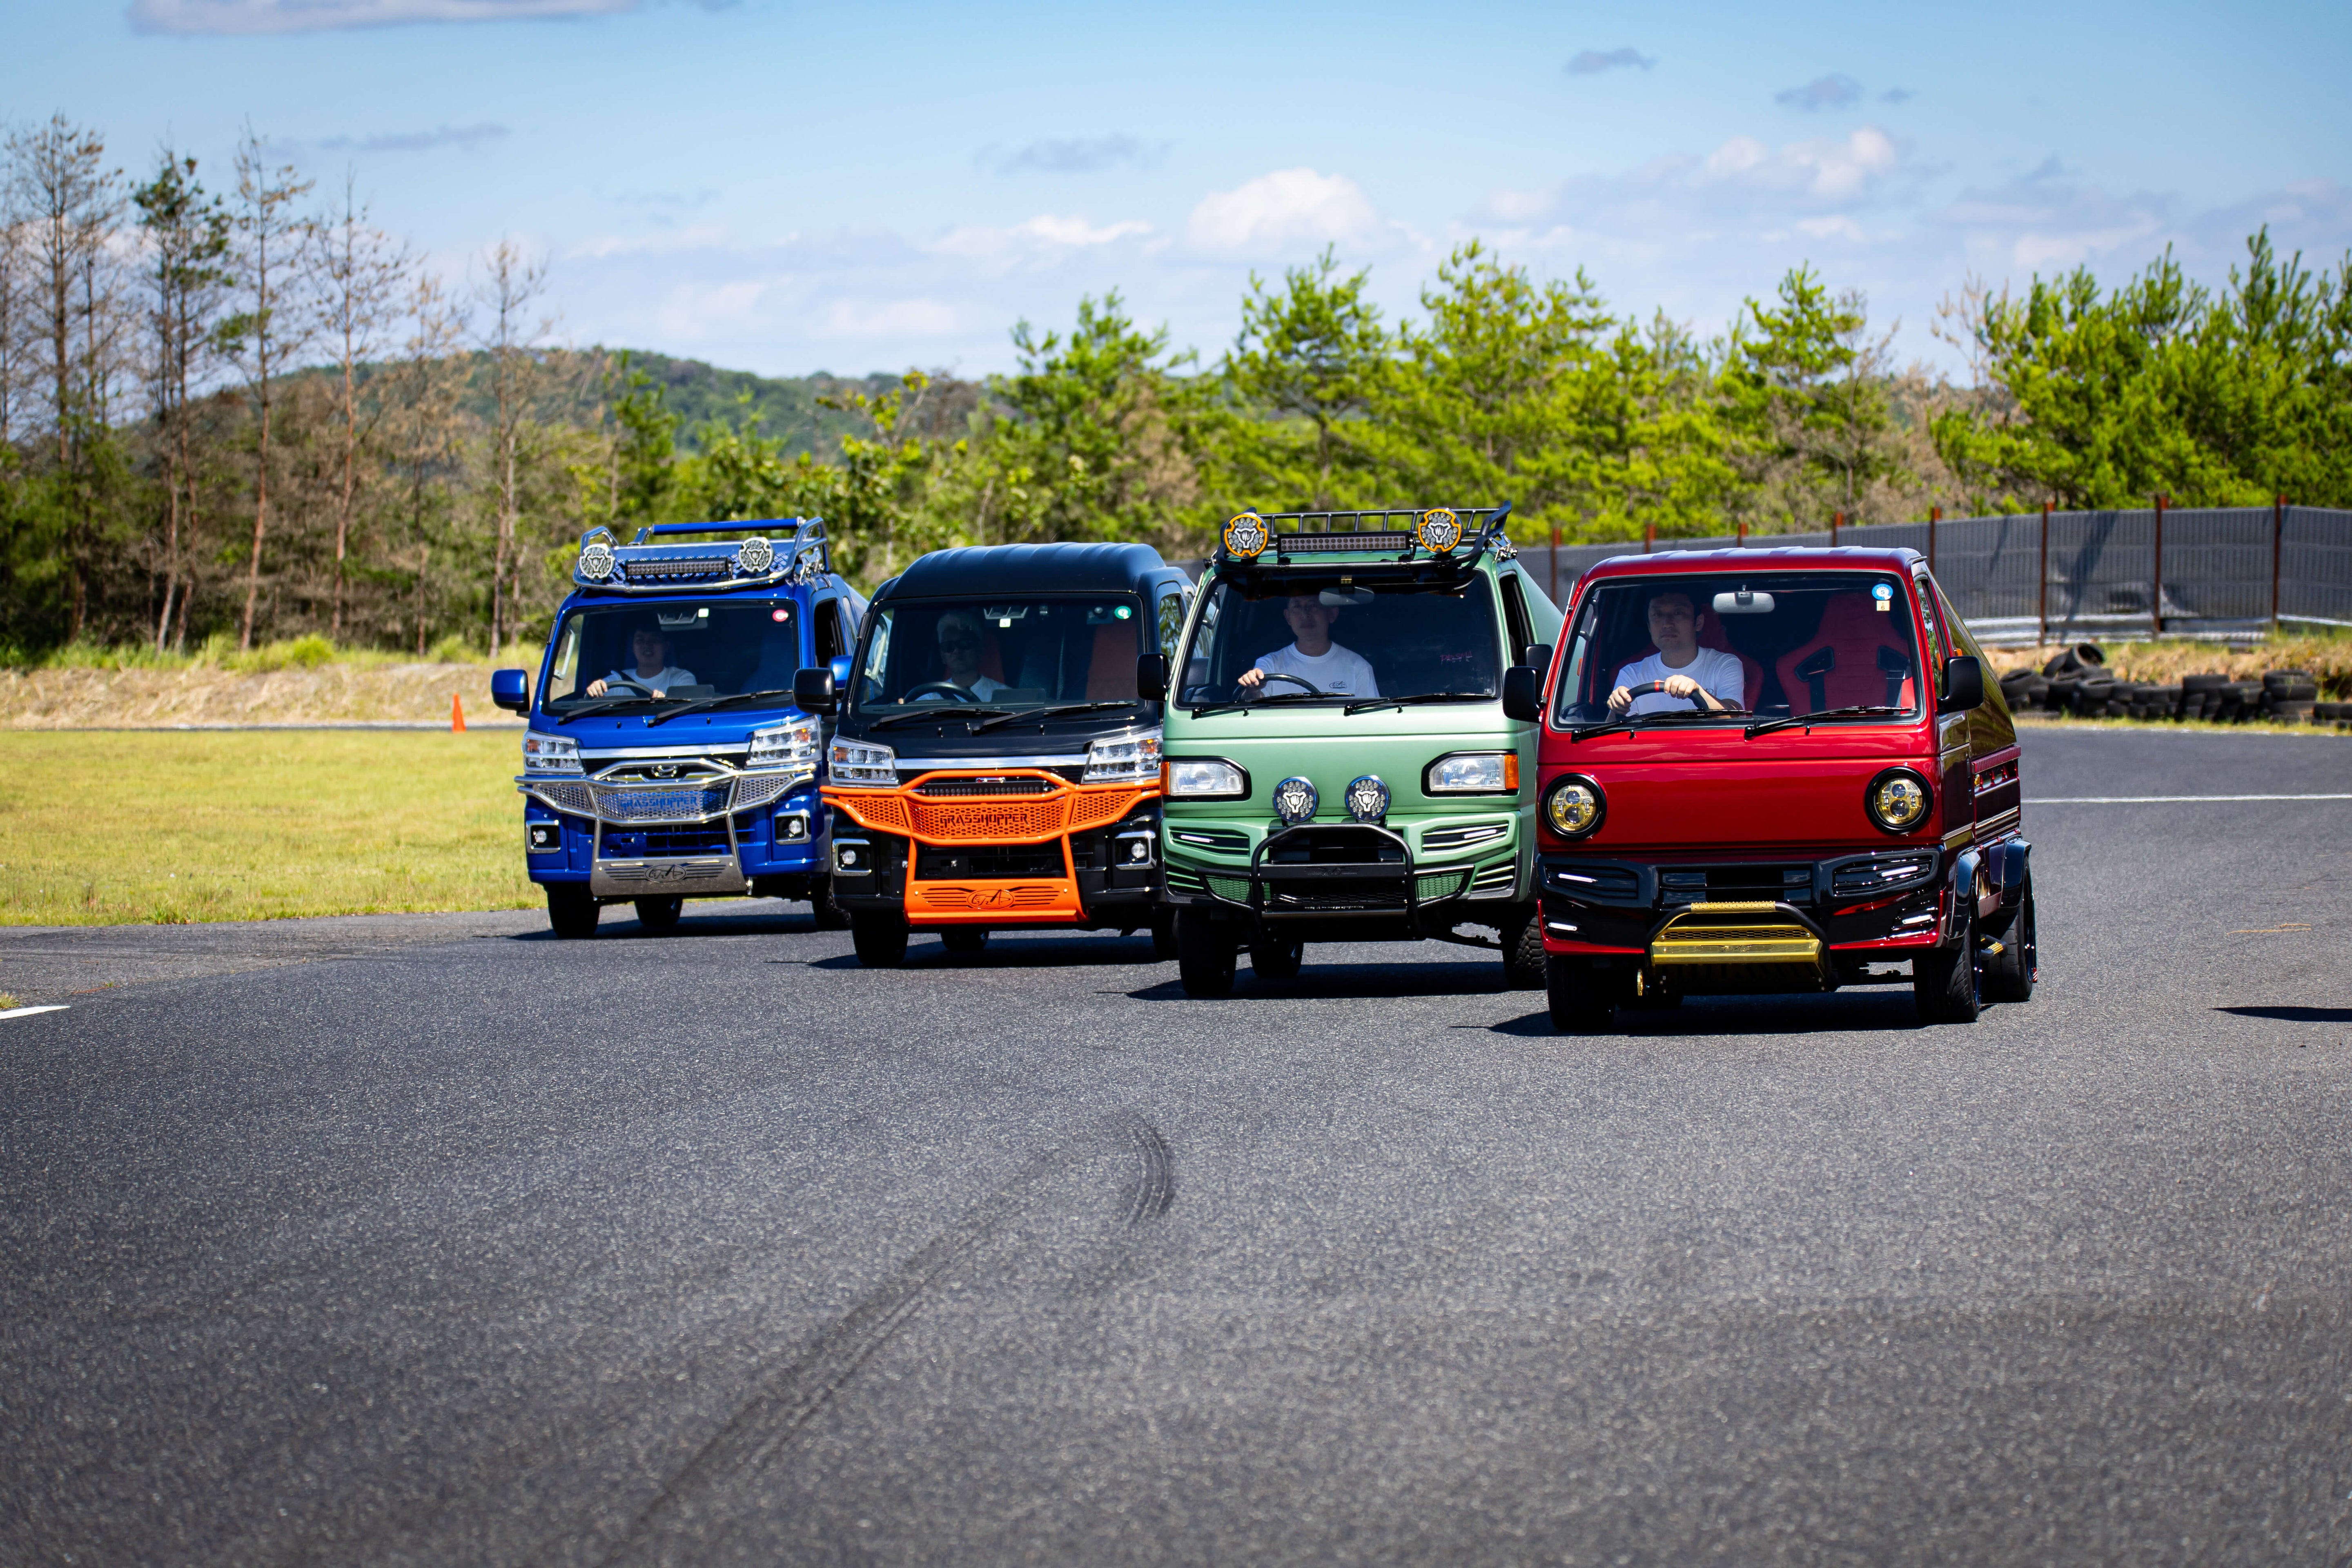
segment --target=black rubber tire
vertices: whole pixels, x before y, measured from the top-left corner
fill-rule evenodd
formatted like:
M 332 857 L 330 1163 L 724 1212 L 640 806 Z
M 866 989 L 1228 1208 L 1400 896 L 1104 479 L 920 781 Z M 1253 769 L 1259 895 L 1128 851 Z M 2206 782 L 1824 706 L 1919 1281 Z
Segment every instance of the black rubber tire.
M 1543 946 L 1542 925 L 1539 911 L 1532 910 L 1507 919 L 1502 930 L 1502 953 L 1507 989 L 1530 990 L 1545 988 L 1548 977 L 1547 956 Z
M 1548 954 L 1546 989 L 1549 1016 L 1556 1032 L 1572 1034 L 1593 1034 L 1607 1030 L 1613 1023 L 1616 1002 L 1614 992 L 1596 983 L 1596 976 L 1581 964 Z
M 2024 1003 L 2031 999 L 2038 973 L 2038 949 L 2032 887 L 2029 873 L 2022 889 L 2019 911 L 2001 939 L 2003 951 L 1983 965 L 1981 991 L 1984 1000 L 1999 1003 Z
M 1214 921 L 1206 912 L 1189 909 L 1179 911 L 1176 932 L 1180 982 L 1187 995 L 1196 999 L 1219 999 L 1233 994 L 1239 946 L 1230 928 Z
M 848 929 L 851 923 L 849 912 L 840 905 L 835 896 L 832 878 L 828 875 L 818 879 L 810 900 L 815 929 L 835 931 Z
M 682 912 L 683 898 L 656 898 L 634 900 L 634 908 L 641 926 L 650 934 L 667 934 L 677 928 Z
M 601 910 L 596 900 L 584 888 L 550 884 L 545 889 L 551 926 L 556 937 L 564 940 L 581 940 L 595 936 Z
M 1973 921 L 1958 942 L 1920 953 L 1913 961 L 1915 998 L 1921 1022 L 1931 1024 L 1974 1024 L 1979 1018 L 1981 1007 Z
M 966 957 L 976 956 L 985 951 L 990 934 L 986 928 L 955 927 L 941 931 L 939 934 L 943 946 L 950 954 Z
M 1169 962 L 1177 958 L 1177 911 L 1173 910 L 1159 910 L 1154 912 L 1150 928 L 1154 962 Z
M 852 942 L 860 963 L 866 968 L 895 968 L 903 965 L 908 940 L 908 931 L 902 918 L 893 913 L 859 913 L 851 915 Z
M 1303 962 L 1303 942 L 1296 940 L 1281 939 L 1263 939 L 1250 947 L 1253 973 L 1261 979 L 1279 981 L 1297 977 Z

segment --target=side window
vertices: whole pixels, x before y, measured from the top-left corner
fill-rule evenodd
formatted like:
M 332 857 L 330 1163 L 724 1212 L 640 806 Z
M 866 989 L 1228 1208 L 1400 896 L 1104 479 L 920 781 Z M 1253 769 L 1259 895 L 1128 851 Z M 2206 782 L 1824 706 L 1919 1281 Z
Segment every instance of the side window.
M 822 667 L 847 651 L 843 634 L 838 599 L 825 599 L 817 607 L 814 626 L 816 664 Z
M 1944 660 L 1952 656 L 1953 644 L 1939 595 L 1930 579 L 1923 575 L 1914 579 L 1924 609 L 1930 639 L 1932 661 L 1939 668 Z
M 1507 663 L 1517 664 L 1524 658 L 1526 649 L 1534 640 L 1519 575 L 1516 572 L 1503 574 L 1501 584 L 1508 638 Z
M 1172 583 L 1161 583 L 1157 589 L 1157 622 L 1160 653 L 1173 664 L 1182 627 L 1187 604 L 1187 596 L 1181 585 Z
M 585 616 L 575 616 L 565 625 L 550 673 L 545 700 L 572 697 L 576 694 L 580 684 L 578 670 L 582 629 Z

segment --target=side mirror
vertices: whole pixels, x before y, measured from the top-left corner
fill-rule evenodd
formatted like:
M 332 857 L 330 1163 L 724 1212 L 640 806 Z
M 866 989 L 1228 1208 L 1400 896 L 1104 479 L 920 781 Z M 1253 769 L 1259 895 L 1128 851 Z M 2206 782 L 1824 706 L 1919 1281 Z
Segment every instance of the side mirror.
M 1139 656 L 1137 662 L 1136 683 L 1140 700 L 1155 701 L 1165 700 L 1169 670 L 1168 661 L 1164 656 L 1157 653 Z
M 1505 670 L 1501 692 L 1501 704 L 1506 716 L 1517 721 L 1537 721 L 1541 716 L 1542 685 L 1545 672 L 1530 665 L 1516 665 Z
M 1540 673 L 1548 672 L 1555 653 L 1555 645 L 1536 643 L 1527 647 L 1519 662 L 1534 668 Z
M 1971 710 L 1983 704 L 1987 698 L 1980 662 L 1976 657 L 1963 655 L 1948 658 L 1943 668 L 1942 694 L 1937 705 L 1937 713 L 1951 713 Z
M 491 680 L 491 700 L 496 708 L 522 714 L 528 711 L 530 671 L 520 668 L 504 668 L 493 671 Z
M 795 673 L 793 689 L 795 704 L 808 713 L 831 716 L 837 707 L 836 685 L 834 669 L 805 667 Z

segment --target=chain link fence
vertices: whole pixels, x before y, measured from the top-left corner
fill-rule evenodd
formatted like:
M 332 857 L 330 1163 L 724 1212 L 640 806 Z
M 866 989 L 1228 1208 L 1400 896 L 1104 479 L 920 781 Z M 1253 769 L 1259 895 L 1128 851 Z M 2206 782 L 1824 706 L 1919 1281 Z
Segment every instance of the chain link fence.
M 1793 533 L 1634 543 L 1521 547 L 1521 563 L 1562 603 L 1583 571 L 1609 557 L 1694 551 L 1838 546 L 1915 550 L 1927 559 L 1940 585 L 1979 640 L 1994 647 L 2084 639 L 2127 640 L 2160 636 L 2254 641 L 2281 622 L 2352 627 L 2352 510 L 2292 507 L 2054 511 L 1854 527 Z

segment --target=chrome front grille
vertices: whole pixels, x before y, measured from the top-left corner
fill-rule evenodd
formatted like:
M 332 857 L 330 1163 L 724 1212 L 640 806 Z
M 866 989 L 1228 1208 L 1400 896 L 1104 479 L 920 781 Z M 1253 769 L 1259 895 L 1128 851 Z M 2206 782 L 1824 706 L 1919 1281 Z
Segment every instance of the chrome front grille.
M 1508 825 L 1500 823 L 1479 823 L 1430 828 L 1423 833 L 1421 841 L 1423 850 L 1427 853 L 1446 851 L 1501 839 L 1509 833 Z
M 614 764 L 588 779 L 553 779 L 526 775 L 516 780 L 518 790 L 558 812 L 623 826 L 699 823 L 765 806 L 812 779 L 807 772 L 746 773 L 714 760 L 697 758 L 670 763 L 630 761 Z M 674 779 L 656 776 L 664 768 L 682 775 Z
M 725 813 L 730 791 L 723 786 L 699 789 L 674 789 L 599 786 L 594 791 L 597 811 L 606 821 L 625 823 L 691 822 Z

